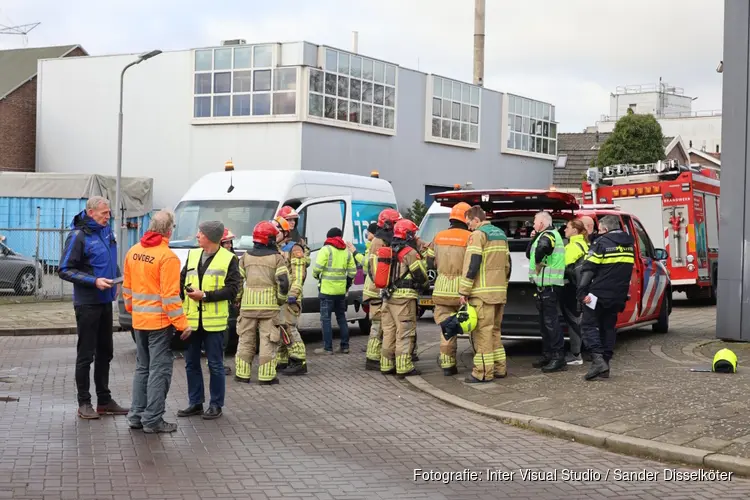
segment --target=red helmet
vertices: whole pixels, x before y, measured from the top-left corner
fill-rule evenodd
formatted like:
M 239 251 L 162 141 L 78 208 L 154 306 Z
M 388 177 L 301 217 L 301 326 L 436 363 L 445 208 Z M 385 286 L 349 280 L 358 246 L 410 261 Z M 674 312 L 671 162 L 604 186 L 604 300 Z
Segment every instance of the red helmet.
M 235 235 L 227 228 L 225 228 L 221 242 L 224 243 L 222 242 L 230 241 L 235 239 Z
M 402 219 L 402 217 L 398 211 L 394 209 L 385 209 L 379 214 L 377 223 L 378 227 L 383 228 L 388 224 L 392 226 L 398 221 Z
M 394 226 L 393 236 L 398 239 L 407 240 L 413 239 L 418 229 L 417 225 L 412 221 L 408 219 L 400 219 Z
M 281 217 L 285 219 L 298 219 L 299 215 L 291 206 L 283 206 L 276 214 L 277 217 Z
M 253 241 L 263 245 L 267 245 L 271 242 L 275 242 L 275 239 L 279 232 L 279 231 L 273 223 L 269 221 L 262 221 L 256 225 L 253 230 Z

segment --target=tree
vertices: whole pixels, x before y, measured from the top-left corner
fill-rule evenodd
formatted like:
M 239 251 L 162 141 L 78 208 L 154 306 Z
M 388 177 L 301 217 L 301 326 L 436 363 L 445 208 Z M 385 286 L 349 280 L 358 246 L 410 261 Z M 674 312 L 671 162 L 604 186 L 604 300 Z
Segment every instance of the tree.
M 600 148 L 597 159 L 597 165 L 601 167 L 618 164 L 640 164 L 651 163 L 665 159 L 662 129 L 660 125 L 653 115 L 635 114 L 629 109 L 628 114 L 618 120 L 612 133 Z
M 411 207 L 407 210 L 406 214 L 406 218 L 412 220 L 418 227 L 426 214 L 428 208 L 420 199 L 415 199 Z

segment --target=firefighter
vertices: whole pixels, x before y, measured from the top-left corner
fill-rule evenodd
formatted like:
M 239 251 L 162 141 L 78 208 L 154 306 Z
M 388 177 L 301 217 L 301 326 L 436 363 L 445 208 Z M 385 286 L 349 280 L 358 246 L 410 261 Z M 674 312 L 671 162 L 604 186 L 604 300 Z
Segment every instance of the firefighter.
M 428 280 L 425 262 L 417 250 L 416 234 L 418 227 L 411 220 L 403 219 L 394 224 L 392 246 L 394 254 L 391 285 L 386 291 L 382 305 L 382 318 L 383 342 L 381 350 L 380 367 L 381 373 L 388 374 L 396 373 L 400 378 L 421 373 L 414 366 L 412 356 L 413 344 L 416 331 L 418 291 Z
M 382 301 L 379 290 L 374 284 L 374 275 L 377 263 L 377 251 L 384 246 L 390 246 L 392 241 L 394 224 L 402 218 L 399 212 L 394 209 L 385 209 L 378 215 L 377 230 L 371 243 L 363 264 L 363 269 L 366 275 L 363 296 L 363 301 L 369 305 L 369 315 L 371 322 L 371 327 L 367 345 L 365 370 L 380 371 L 381 351 L 383 342 L 382 319 Z
M 562 238 L 558 230 L 553 227 L 551 214 L 543 211 L 535 214 L 533 238 L 526 251 L 526 255 L 529 260 L 529 280 L 536 285 L 537 291 L 535 295 L 536 305 L 539 312 L 542 341 L 542 357 L 531 365 L 535 368 L 540 368 L 544 372 L 553 372 L 567 369 L 564 352 L 564 338 L 559 321 L 558 302 L 560 291 L 564 285 L 565 259 L 565 250 Z
M 285 260 L 290 273 L 290 284 L 287 302 L 281 306 L 279 320 L 280 324 L 284 329 L 291 343 L 288 347 L 282 343 L 279 347 L 279 353 L 277 357 L 277 368 L 282 369 L 281 373 L 285 375 L 302 375 L 307 373 L 306 349 L 297 326 L 301 312 L 303 293 L 303 287 L 306 277 L 307 268 L 305 251 L 303 246 L 292 238 L 292 222 L 282 217 L 276 217 L 276 221 L 282 228 L 283 239 L 279 243 L 281 253 Z
M 236 322 L 239 315 L 239 299 L 229 303 L 229 314 L 228 331 L 224 340 L 223 349 L 226 354 L 229 339 L 236 336 Z M 223 236 L 221 242 L 221 246 L 232 253 L 236 254 L 233 245 L 233 241 L 236 237 L 229 229 L 225 227 Z M 224 366 L 225 374 L 230 376 L 231 372 L 231 369 L 225 362 Z M 240 272 L 242 275 L 242 271 L 240 268 Z M 238 298 L 240 295 L 238 292 Z
M 466 203 L 460 202 L 452 208 L 449 217 L 450 228 L 437 233 L 433 241 L 433 248 L 427 249 L 428 263 L 429 267 L 436 269 L 437 275 L 432 296 L 435 305 L 434 314 L 435 323 L 439 325 L 458 311 L 460 307 L 459 280 L 462 274 L 465 252 L 470 235 L 465 214 L 472 207 Z M 443 370 L 445 376 L 451 376 L 458 373 L 456 365 L 457 337 L 452 337 L 447 341 L 441 334 L 439 364 Z
M 503 231 L 486 220 L 486 213 L 478 206 L 472 206 L 465 215 L 471 234 L 467 244 L 458 291 L 461 305 L 468 304 L 475 308 L 477 315 L 477 325 L 470 337 L 474 350 L 474 366 L 472 372 L 465 381 L 469 383 L 478 383 L 489 382 L 496 378 L 503 378 L 507 376 L 506 356 L 501 337 L 501 326 L 507 295 L 507 285 L 511 272 L 511 260 L 506 236 Z
M 251 368 L 256 349 L 256 328 L 260 333 L 260 344 L 258 378 L 259 383 L 264 385 L 279 384 L 276 374 L 276 352 L 280 343 L 279 318 L 280 305 L 286 302 L 289 289 L 289 273 L 284 257 L 278 252 L 277 241 L 282 235 L 272 221 L 262 221 L 253 228 L 254 248 L 246 252 L 240 261 L 245 277 L 238 327 L 239 342 L 236 357 L 235 380 L 249 384 L 251 377 Z
M 599 236 L 592 244 L 582 266 L 581 275 L 577 297 L 583 303 L 581 325 L 581 330 L 584 342 L 592 357 L 592 363 L 584 379 L 608 378 L 610 373 L 609 363 L 612 358 L 616 336 L 617 315 L 624 310 L 626 305 L 635 258 L 633 237 L 620 229 L 620 219 L 616 216 L 604 216 L 599 221 Z
M 298 232 L 296 225 L 299 215 L 293 207 L 287 205 L 284 206 L 277 212 L 276 217 L 280 217 L 288 221 L 290 228 L 290 232 L 288 240 L 297 244 L 303 249 L 305 256 L 305 263 L 307 268 L 311 265 L 310 250 L 305 241 Z

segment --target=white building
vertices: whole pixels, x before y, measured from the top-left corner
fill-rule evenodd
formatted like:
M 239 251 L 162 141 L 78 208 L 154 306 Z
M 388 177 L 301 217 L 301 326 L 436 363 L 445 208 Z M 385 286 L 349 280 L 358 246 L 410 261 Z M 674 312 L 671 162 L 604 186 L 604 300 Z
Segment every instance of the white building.
M 153 177 L 155 206 L 174 206 L 192 183 L 206 173 L 221 170 L 226 160 L 232 159 L 236 169 L 307 169 L 368 175 L 374 170 L 393 183 L 400 207 L 406 208 L 416 199 L 431 202 L 429 194 L 471 181 L 475 188 L 496 187 L 548 188 L 552 182 L 552 169 L 557 151 L 557 124 L 553 105 L 487 89 L 449 78 L 415 71 L 348 51 L 303 42 L 248 45 L 241 41 L 216 47 L 166 52 L 129 69 L 125 75 L 124 105 L 123 175 Z M 118 98 L 120 71 L 136 57 L 131 54 L 39 61 L 36 171 L 114 174 L 116 167 Z
M 693 111 L 692 104 L 696 98 L 685 95 L 684 89 L 661 82 L 655 85 L 638 85 L 617 87 L 616 92 L 610 95 L 610 115 L 603 115 L 596 125 L 588 128 L 586 132 L 612 132 L 617 121 L 631 109 L 636 113 L 653 115 L 661 125 L 664 136 L 681 136 L 689 148 L 704 152 L 721 153 L 721 110 Z

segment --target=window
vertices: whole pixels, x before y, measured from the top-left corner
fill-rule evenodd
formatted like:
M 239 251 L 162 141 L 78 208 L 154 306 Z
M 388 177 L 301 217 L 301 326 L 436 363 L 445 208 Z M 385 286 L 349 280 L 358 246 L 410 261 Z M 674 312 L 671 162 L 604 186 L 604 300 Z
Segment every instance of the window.
M 326 48 L 323 69 L 308 68 L 309 81 L 308 112 L 309 117 L 329 120 L 332 125 L 350 124 L 369 129 L 388 131 L 395 130 L 396 94 L 397 66 L 370 59 L 357 55 Z
M 241 45 L 237 46 L 194 50 L 194 118 L 267 116 L 272 115 L 296 115 L 297 67 L 278 68 L 273 65 L 274 54 L 272 45 L 260 45 L 254 46 Z
M 426 141 L 470 147 L 478 147 L 480 134 L 481 88 L 476 86 L 432 75 L 427 81 L 427 93 L 431 100 L 431 111 L 426 133 Z
M 644 258 L 654 258 L 655 252 L 651 241 L 642 225 L 637 220 L 633 220 L 634 226 L 636 231 L 640 249 L 640 255 Z
M 316 251 L 323 247 L 325 241 L 329 230 L 335 226 L 344 231 L 345 202 L 341 200 L 330 201 L 311 204 L 303 208 L 299 213 L 299 218 L 296 226 L 300 235 L 305 238 L 310 251 Z
M 513 95 L 507 93 L 507 141 L 503 146 L 503 151 L 512 152 L 530 153 L 534 156 L 541 155 L 554 159 L 557 155 L 557 124 L 555 120 L 555 107 L 549 104 Z

